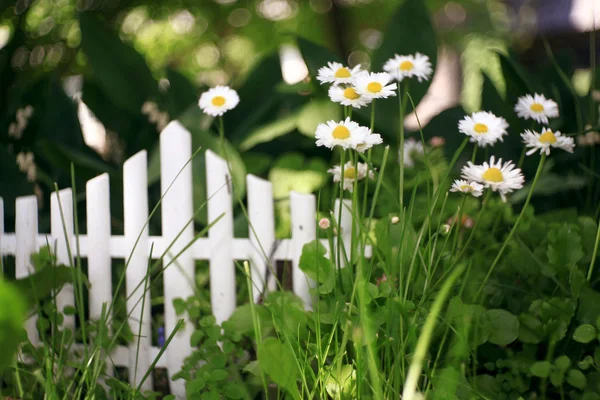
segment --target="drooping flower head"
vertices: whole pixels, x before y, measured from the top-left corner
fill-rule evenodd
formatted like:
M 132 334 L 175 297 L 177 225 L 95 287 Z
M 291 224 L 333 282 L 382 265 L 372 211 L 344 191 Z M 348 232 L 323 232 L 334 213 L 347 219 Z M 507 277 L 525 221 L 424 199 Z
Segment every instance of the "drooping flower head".
M 451 192 L 460 192 L 466 194 L 470 194 L 475 197 L 479 197 L 482 195 L 484 187 L 480 184 L 474 181 L 469 182 L 465 180 L 456 179 L 453 183 L 450 189 Z
M 532 119 L 540 123 L 548 124 L 548 118 L 555 118 L 559 116 L 559 111 L 557 103 L 550 99 L 546 99 L 545 96 L 536 93 L 535 95 L 528 94 L 519 98 L 514 108 L 515 111 L 520 118 L 528 119 Z
M 485 162 L 481 165 L 475 165 L 469 161 L 462 169 L 462 177 L 470 182 L 474 181 L 483 185 L 499 193 L 503 201 L 506 201 L 506 194 L 523 187 L 524 179 L 520 169 L 515 167 L 513 163 L 509 161 L 504 164 L 500 158 L 496 163 L 495 157 L 492 156 L 489 163 Z
M 364 163 L 357 163 L 356 169 L 353 163 L 349 161 L 344 165 L 343 178 L 343 189 L 348 191 L 353 192 L 354 186 L 354 182 L 363 180 L 367 177 L 370 179 L 374 179 L 374 174 L 372 170 L 369 170 L 368 165 Z M 342 168 L 338 165 L 327 171 L 333 175 L 333 182 L 340 182 L 342 179 Z
M 418 141 L 413 138 L 408 138 L 404 143 L 403 160 L 404 166 L 411 168 L 415 166 L 415 162 L 413 158 L 416 155 L 420 155 L 424 154 L 424 148 L 422 142 Z
M 376 133 L 372 133 L 369 128 L 365 128 L 364 133 L 357 144 L 354 149 L 359 152 L 362 153 L 376 145 L 383 143 L 383 139 L 380 135 Z
M 350 86 L 344 87 L 335 85 L 330 87 L 328 92 L 330 99 L 334 102 L 339 103 L 345 106 L 351 106 L 355 108 L 360 108 L 369 104 L 372 100 L 371 98 L 363 96 L 358 93 L 354 87 Z
M 491 146 L 498 141 L 502 141 L 504 135 L 507 135 L 508 124 L 504 118 L 498 117 L 492 113 L 483 111 L 474 113 L 470 116 L 466 116 L 459 122 L 458 127 L 459 131 L 470 137 L 470 141 L 481 147 Z
M 353 80 L 353 84 L 358 94 L 371 99 L 384 98 L 396 95 L 395 91 L 397 87 L 396 83 L 390 83 L 392 80 L 392 76 L 385 72 L 377 73 L 362 71 L 357 74 Z
M 199 100 L 199 106 L 202 110 L 205 113 L 212 116 L 221 116 L 226 112 L 236 107 L 239 102 L 239 97 L 236 91 L 226 86 L 217 86 L 210 89 L 202 94 Z
M 540 150 L 540 154 L 544 153 L 549 156 L 550 152 L 550 148 L 559 148 L 572 154 L 575 146 L 573 138 L 564 136 L 558 131 L 554 132 L 548 128 L 544 128 L 541 133 L 528 130 L 521 134 L 523 141 L 527 147 L 532 148 L 525 154 L 530 155 L 534 153 L 538 150 Z
M 318 70 L 317 78 L 321 84 L 330 83 L 335 85 L 344 84 L 350 84 L 352 80 L 361 70 L 360 64 L 354 67 L 355 68 L 350 68 L 336 62 L 328 62 L 328 66 L 322 67 Z
M 383 69 L 389 74 L 399 81 L 399 82 L 406 78 L 411 78 L 416 77 L 418 81 L 429 80 L 433 71 L 429 57 L 418 52 L 413 55 L 396 55 L 385 63 Z
M 315 134 L 317 146 L 324 146 L 331 149 L 336 146 L 339 146 L 345 149 L 355 149 L 359 144 L 363 143 L 368 132 L 368 128 L 359 126 L 358 123 L 351 121 L 349 117 L 343 121 L 337 122 L 332 120 L 318 125 Z

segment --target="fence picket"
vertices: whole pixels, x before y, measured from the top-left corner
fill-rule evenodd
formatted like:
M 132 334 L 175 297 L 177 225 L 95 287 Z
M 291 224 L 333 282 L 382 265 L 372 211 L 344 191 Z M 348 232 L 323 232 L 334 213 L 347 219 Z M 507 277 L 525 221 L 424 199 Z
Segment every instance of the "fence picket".
M 48 241 L 56 253 L 57 264 L 61 264 L 68 267 L 73 265 L 73 261 L 69 256 L 69 250 L 72 257 L 76 256 L 73 226 L 73 205 L 72 190 L 69 188 L 51 194 L 50 198 L 51 210 L 51 234 L 52 240 Z M 59 311 L 62 312 L 66 306 L 74 307 L 74 289 L 72 284 L 65 284 L 56 296 L 56 304 Z M 74 315 L 64 315 L 63 327 L 74 332 L 75 328 L 75 320 Z
M 194 236 L 194 227 L 193 220 L 194 216 L 192 188 L 192 162 L 188 162 L 192 155 L 192 146 L 191 135 L 178 121 L 173 121 L 162 132 L 160 138 L 161 184 L 161 192 L 163 196 L 161 207 L 163 240 L 168 244 L 174 243 L 164 259 L 165 266 L 172 262 L 164 271 L 163 277 L 164 281 L 165 335 L 169 336 L 175 327 L 179 319 L 185 318 L 186 322 L 184 326 L 177 334 L 167 348 L 167 362 L 170 378 L 181 369 L 184 360 L 191 352 L 190 339 L 194 329 L 192 324 L 187 316 L 177 316 L 172 300 L 179 298 L 186 299 L 194 294 L 195 278 L 195 265 L 191 248 L 179 254 L 184 248 L 192 243 Z M 183 380 L 171 381 L 170 386 L 172 392 L 179 397 L 185 397 L 185 388 Z
M 341 236 L 343 243 L 343 248 L 345 251 L 346 256 L 345 257 L 342 251 L 340 264 L 343 268 L 346 264 L 346 258 L 350 259 L 351 255 L 352 229 L 352 215 L 351 211 L 352 203 L 350 199 L 344 199 L 342 204 L 339 199 L 336 199 L 334 205 L 334 212 L 333 217 L 342 232 L 338 232 L 336 242 Z M 340 211 L 340 207 L 342 207 L 341 220 L 338 221 Z
M 316 200 L 314 195 L 310 194 L 303 194 L 295 192 L 290 192 L 290 204 L 292 231 L 291 248 L 293 289 L 294 293 L 302 299 L 307 309 L 310 309 L 312 305 L 312 299 L 308 290 L 315 285 L 304 273 L 299 266 L 299 262 L 303 247 L 307 243 L 316 239 Z
M 34 269 L 31 263 L 31 255 L 37 251 L 38 218 L 37 209 L 37 199 L 34 195 L 16 198 L 16 208 L 15 231 L 16 242 L 15 257 L 15 274 L 17 279 L 26 277 L 33 273 Z M 37 313 L 26 320 L 25 326 L 30 342 L 35 346 L 39 346 L 40 342 L 39 336 L 36 325 L 37 319 Z
M 2 198 L 0 196 L 0 274 L 4 273 L 3 249 L 3 240 L 5 235 L 4 232 L 4 203 Z
M 91 285 L 89 289 L 89 314 L 91 320 L 100 320 L 103 304 L 106 304 L 106 309 L 110 307 L 112 296 L 112 282 L 110 240 L 111 230 L 109 175 L 103 174 L 87 182 L 86 189 L 87 230 L 88 250 L 88 279 Z M 112 364 L 107 362 L 105 371 L 108 376 L 113 376 Z M 106 319 L 107 328 L 110 333 L 112 328 L 111 319 Z
M 206 150 L 206 172 L 208 207 L 208 223 L 218 220 L 208 231 L 210 253 L 210 293 L 212 310 L 218 324 L 228 319 L 236 306 L 235 279 L 235 267 L 233 259 L 233 222 L 232 199 L 232 186 L 231 179 L 226 162 L 210 150 Z
M 149 352 L 151 347 L 151 316 L 149 278 L 147 282 L 149 229 L 146 223 L 148 218 L 147 167 L 147 151 L 140 151 L 125 162 L 123 168 L 124 222 L 124 229 L 125 241 L 129 256 L 126 272 L 126 285 L 128 321 L 135 339 L 129 345 L 129 380 L 132 385 L 137 386 L 150 366 Z M 152 385 L 151 375 L 144 383 L 142 390 L 152 390 Z

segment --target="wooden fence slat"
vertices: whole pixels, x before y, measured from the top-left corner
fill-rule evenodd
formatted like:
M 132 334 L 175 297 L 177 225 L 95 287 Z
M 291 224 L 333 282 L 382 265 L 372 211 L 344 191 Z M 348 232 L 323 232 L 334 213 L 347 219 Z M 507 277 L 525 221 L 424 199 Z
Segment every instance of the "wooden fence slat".
M 4 203 L 2 198 L 0 196 L 0 274 L 4 273 L 3 247 L 3 243 L 5 234 L 4 227 Z
M 351 257 L 352 225 L 352 215 L 351 211 L 352 203 L 351 199 L 344 199 L 343 203 L 338 199 L 336 199 L 334 205 L 334 212 L 333 217 L 342 232 L 338 232 L 336 242 L 341 236 L 343 243 L 343 247 L 345 250 L 345 254 L 349 260 Z M 343 268 L 346 264 L 346 258 L 342 252 L 341 257 L 341 262 L 340 264 Z M 340 209 L 342 206 L 341 220 L 338 221 Z
M 265 289 L 267 273 L 274 278 L 273 273 L 276 267 L 276 263 L 272 256 L 274 250 L 275 238 L 275 225 L 274 218 L 272 184 L 268 181 L 262 179 L 253 175 L 247 175 L 247 192 L 249 228 L 249 236 L 252 247 L 252 252 L 250 258 L 252 269 L 251 275 L 253 284 L 253 292 L 252 297 L 256 303 Z
M 103 174 L 88 181 L 86 185 L 87 240 L 88 272 L 88 279 L 90 283 L 89 294 L 89 314 L 91 320 L 100 320 L 104 303 L 108 309 L 111 304 L 112 298 L 112 278 L 110 241 L 111 229 L 109 175 Z M 111 363 L 107 361 L 105 373 L 109 376 L 113 376 L 113 368 Z M 108 331 L 112 329 L 111 319 L 107 319 Z
M 299 262 L 303 247 L 307 243 L 316 239 L 316 200 L 314 195 L 290 192 L 290 204 L 292 231 L 291 246 L 292 267 L 293 289 L 294 293 L 302 299 L 307 309 L 310 309 L 312 305 L 312 299 L 309 292 L 309 288 L 314 287 L 314 282 L 308 278 L 306 276 L 299 266 Z
M 179 254 L 182 250 L 192 242 L 194 237 L 192 163 L 188 162 L 192 155 L 192 146 L 191 135 L 178 121 L 172 121 L 163 131 L 160 136 L 161 186 L 161 193 L 164 195 L 161 206 L 163 240 L 168 244 L 174 243 L 164 259 L 165 265 L 175 261 L 164 270 L 165 326 L 165 337 L 169 336 L 175 327 L 179 319 L 184 318 L 186 322 L 184 326 L 176 335 L 167 348 L 167 362 L 170 378 L 181 369 L 185 358 L 191 353 L 190 339 L 194 328 L 187 315 L 183 316 L 177 316 L 172 300 L 179 298 L 186 299 L 194 294 L 195 280 L 195 265 L 191 248 Z M 186 398 L 185 386 L 183 380 L 171 381 L 170 385 L 171 391 L 179 398 Z
M 69 267 L 73 265 L 73 260 L 69 256 L 69 250 L 72 257 L 76 257 L 76 253 L 73 224 L 74 220 L 73 213 L 73 203 L 72 190 L 68 188 L 55 192 L 51 193 L 50 199 L 51 211 L 51 234 L 52 240 L 48 241 L 53 249 L 56 253 L 57 264 Z M 62 312 L 66 306 L 75 306 L 74 288 L 72 284 L 65 284 L 56 296 L 56 302 L 58 310 Z M 63 327 L 70 330 L 74 333 L 75 329 L 75 319 L 74 315 L 65 315 L 64 320 Z
M 150 366 L 149 351 L 151 347 L 151 312 L 149 280 L 146 281 L 148 262 L 148 243 L 149 231 L 147 223 L 148 215 L 147 170 L 147 151 L 141 151 L 125 161 L 123 168 L 124 222 L 125 241 L 128 251 L 129 259 L 126 271 L 126 286 L 128 321 L 135 339 L 129 345 L 129 380 L 132 385 L 137 386 Z M 144 383 L 142 390 L 152 390 L 152 385 L 151 375 Z
M 212 310 L 218 325 L 228 319 L 236 307 L 235 268 L 232 256 L 233 252 L 233 222 L 232 199 L 232 183 L 227 164 L 224 160 L 208 149 L 206 155 L 206 172 L 208 207 L 208 223 L 218 220 L 208 231 L 210 254 L 210 293 Z
M 31 262 L 31 255 L 38 250 L 37 243 L 38 226 L 37 203 L 37 199 L 35 196 L 17 197 L 16 202 L 15 235 L 16 239 L 15 264 L 15 274 L 17 279 L 26 277 L 35 271 Z M 39 346 L 41 342 L 36 328 L 37 315 L 33 315 L 26 321 L 25 326 L 30 342 L 35 346 Z

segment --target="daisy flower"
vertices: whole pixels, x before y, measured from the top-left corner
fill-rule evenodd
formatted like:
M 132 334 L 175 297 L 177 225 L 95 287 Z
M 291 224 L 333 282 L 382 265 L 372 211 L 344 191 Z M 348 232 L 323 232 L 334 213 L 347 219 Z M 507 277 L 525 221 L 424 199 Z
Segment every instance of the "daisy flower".
M 326 123 L 322 123 L 317 126 L 315 136 L 317 140 L 316 143 L 317 146 L 325 146 L 331 149 L 336 146 L 340 146 L 345 149 L 354 149 L 358 145 L 364 141 L 367 134 L 368 128 L 362 127 L 355 122 L 351 121 L 349 117 L 343 121 L 337 122 L 331 120 Z
M 239 102 L 239 97 L 236 91 L 226 86 L 217 86 L 210 89 L 202 94 L 199 100 L 199 106 L 202 110 L 205 113 L 212 116 L 221 116 L 226 112 L 236 107 Z
M 403 161 L 405 166 L 410 168 L 414 167 L 415 163 L 412 156 L 424 154 L 424 148 L 422 142 L 418 141 L 413 138 L 409 138 L 404 142 Z
M 540 134 L 534 131 L 526 130 L 521 136 L 526 146 L 532 148 L 525 154 L 530 155 L 534 153 L 539 149 L 541 154 L 544 153 L 549 156 L 550 152 L 550 148 L 559 148 L 572 154 L 575 146 L 573 138 L 564 136 L 558 131 L 554 132 L 548 128 L 544 128 Z
M 328 66 L 320 68 L 318 71 L 317 78 L 322 84 L 329 83 L 333 83 L 334 85 L 343 84 L 348 84 L 352 82 L 353 77 L 361 71 L 360 65 L 358 65 L 353 68 L 352 69 L 341 64 L 336 62 L 328 62 Z
M 343 177 L 344 178 L 343 185 L 343 189 L 348 191 L 353 192 L 354 184 L 355 180 L 360 181 L 367 177 L 370 179 L 374 179 L 374 174 L 372 170 L 369 170 L 367 164 L 363 163 L 357 163 L 357 168 L 355 168 L 352 162 L 348 161 L 344 166 Z M 333 182 L 340 182 L 342 178 L 342 170 L 341 166 L 336 166 L 333 168 L 328 170 L 329 173 L 333 174 Z
M 473 181 L 469 182 L 465 180 L 456 179 L 452 185 L 450 191 L 453 192 L 459 192 L 467 194 L 470 194 L 475 197 L 480 197 L 483 192 L 483 185 Z
M 465 116 L 458 124 L 459 131 L 470 137 L 470 141 L 482 147 L 495 144 L 498 140 L 503 141 L 502 136 L 507 134 L 508 124 L 504 118 L 498 117 L 491 112 L 474 112 L 471 116 Z
M 416 77 L 419 82 L 429 79 L 433 71 L 429 57 L 418 52 L 413 55 L 396 55 L 385 63 L 383 69 L 397 80 L 401 81 L 406 78 Z
M 548 118 L 555 118 L 559 116 L 559 112 L 557 103 L 550 99 L 546 99 L 545 96 L 536 93 L 534 96 L 528 94 L 519 98 L 514 109 L 518 116 L 525 119 L 532 119 L 540 123 L 548 124 Z
M 396 95 L 395 91 L 397 87 L 396 83 L 390 83 L 392 76 L 387 73 L 370 73 L 366 71 L 362 71 L 356 75 L 353 81 L 353 84 L 358 94 L 371 99 L 381 98 L 385 98 Z
M 331 86 L 328 92 L 330 99 L 334 102 L 339 103 L 345 106 L 351 106 L 355 108 L 360 108 L 370 103 L 372 99 L 361 95 L 351 86 L 345 87 L 335 86 Z
M 475 165 L 470 161 L 462 170 L 462 177 L 469 181 L 474 181 L 483 185 L 499 193 L 503 201 L 506 201 L 506 194 L 523 187 L 524 179 L 520 169 L 516 167 L 511 161 L 503 163 L 501 158 L 496 162 L 495 157 L 492 156 L 489 163 L 485 162 L 481 165 Z
M 363 131 L 362 137 L 359 137 L 359 141 L 355 147 L 355 150 L 362 153 L 371 148 L 375 145 L 383 143 L 383 141 L 380 135 L 376 133 L 372 133 L 369 128 L 365 128 Z

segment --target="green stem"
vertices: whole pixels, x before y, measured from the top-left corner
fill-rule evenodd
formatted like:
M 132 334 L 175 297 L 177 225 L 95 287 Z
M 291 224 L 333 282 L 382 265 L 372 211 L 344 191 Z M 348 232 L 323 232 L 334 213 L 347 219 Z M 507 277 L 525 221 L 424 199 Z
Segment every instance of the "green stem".
M 587 281 L 590 282 L 592 276 L 593 270 L 597 256 L 598 249 L 600 244 L 600 221 L 599 219 L 598 224 L 597 234 L 596 236 L 594 248 L 592 258 L 588 271 L 587 277 Z
M 399 189 L 399 194 L 400 214 L 403 215 L 404 204 L 403 200 L 404 186 L 404 126 L 404 111 L 403 100 L 401 94 L 401 85 L 399 81 L 398 86 L 399 112 L 399 152 L 400 166 Z
M 220 150 L 220 154 L 222 158 L 226 159 L 224 131 L 224 121 L 222 116 L 218 116 L 219 124 L 218 130 L 219 128 L 220 145 L 221 149 Z
M 489 279 L 504 252 L 517 229 L 524 215 L 532 197 L 535 187 L 538 181 L 541 174 L 546 157 L 546 155 L 542 154 L 532 185 L 527 197 L 524 205 L 517 219 L 508 236 L 504 242 L 499 252 L 495 258 L 484 279 L 474 299 L 477 300 L 481 294 L 485 285 Z

